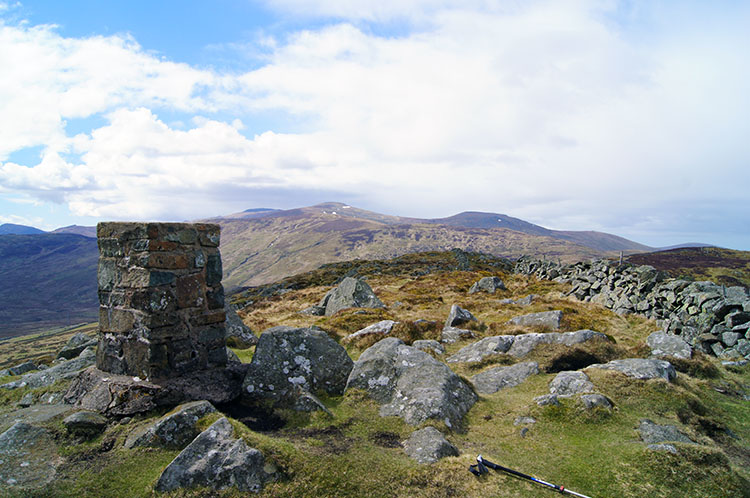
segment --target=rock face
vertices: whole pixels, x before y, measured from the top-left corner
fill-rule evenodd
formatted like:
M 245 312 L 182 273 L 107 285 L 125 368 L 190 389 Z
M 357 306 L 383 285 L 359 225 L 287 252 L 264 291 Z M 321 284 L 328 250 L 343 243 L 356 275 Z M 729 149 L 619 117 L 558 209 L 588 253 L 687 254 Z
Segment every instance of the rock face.
M 55 477 L 57 468 L 61 462 L 56 445 L 52 437 L 45 429 L 33 426 L 23 422 L 18 422 L 0 435 L 0 484 L 0 489 L 31 489 L 40 487 L 52 481 Z
M 560 396 L 568 396 L 594 391 L 594 386 L 585 373 L 577 371 L 564 371 L 558 373 L 554 379 L 549 384 L 551 394 L 556 394 Z
M 221 418 L 198 436 L 175 458 L 163 472 L 156 483 L 155 489 L 160 492 L 166 492 L 181 488 L 188 488 L 203 486 L 216 490 L 220 490 L 233 487 L 245 492 L 259 492 L 269 477 L 264 470 L 264 455 L 256 449 L 248 447 L 244 441 L 235 437 L 233 428 L 226 418 Z
M 548 311 L 523 315 L 512 318 L 509 323 L 516 325 L 532 327 L 541 327 L 553 330 L 559 329 L 561 318 L 562 320 L 562 311 L 555 310 L 553 311 Z
M 81 353 L 79 357 L 72 360 L 64 361 L 44 370 L 29 373 L 18 379 L 0 386 L 0 388 L 13 389 L 24 387 L 36 388 L 49 386 L 55 383 L 57 380 L 75 377 L 80 371 L 94 364 L 96 357 L 93 348 L 88 348 Z
M 125 447 L 132 448 L 137 446 L 150 447 L 161 447 L 173 449 L 183 449 L 200 433 L 196 428 L 197 421 L 202 417 L 217 410 L 207 401 L 203 400 L 183 404 L 154 423 L 129 435 L 125 442 Z
M 649 379 L 662 378 L 671 382 L 676 378 L 676 372 L 673 366 L 668 362 L 663 360 L 632 358 L 625 359 L 613 360 L 606 364 L 594 364 L 585 368 L 595 368 L 618 371 L 630 377 L 638 379 Z
M 63 420 L 63 424 L 70 433 L 82 437 L 91 437 L 97 435 L 105 429 L 108 421 L 104 416 L 96 412 L 84 411 L 80 411 L 70 415 Z
M 451 363 L 460 362 L 478 362 L 488 356 L 495 354 L 506 353 L 510 348 L 515 338 L 514 336 L 504 335 L 484 338 L 477 342 L 463 348 L 453 355 L 448 358 L 447 362 Z
M 97 232 L 100 255 L 98 267 L 98 291 L 100 302 L 99 327 L 99 346 L 97 352 L 97 367 L 102 371 L 150 379 L 167 378 L 224 366 L 226 361 L 224 294 L 221 283 L 222 265 L 218 247 L 220 226 L 211 224 L 155 223 L 98 223 Z
M 224 308 L 226 316 L 226 335 L 228 342 L 232 342 L 237 345 L 232 347 L 236 347 L 245 349 L 257 344 L 258 338 L 248 326 L 244 324 L 244 323 L 233 308 L 227 303 L 226 303 Z
M 279 405 L 305 411 L 319 409 L 318 404 L 311 401 L 311 397 L 303 394 L 314 394 L 318 391 L 324 391 L 333 395 L 343 394 L 353 363 L 346 351 L 323 331 L 309 328 L 275 327 L 266 331 L 261 335 L 254 355 L 243 384 L 243 397 L 251 401 L 270 400 Z
M 403 442 L 405 452 L 413 459 L 422 464 L 427 464 L 434 463 L 443 458 L 449 456 L 457 456 L 460 454 L 457 448 L 446 440 L 442 433 L 433 427 L 429 426 L 413 432 L 407 441 Z
M 727 358 L 748 357 L 750 350 L 738 351 L 739 341 L 750 332 L 750 295 L 748 289 L 741 287 L 726 287 L 709 282 L 692 282 L 667 278 L 666 274 L 646 265 L 638 266 L 607 261 L 589 262 L 563 266 L 555 263 L 538 261 L 522 258 L 516 263 L 515 272 L 571 284 L 572 288 L 569 294 L 580 300 L 598 303 L 620 314 L 638 313 L 650 318 L 663 321 L 665 333 L 679 337 L 689 344 L 705 353 Z
M 469 291 L 469 294 L 473 294 L 479 292 L 484 292 L 488 293 L 493 294 L 498 290 L 506 290 L 506 287 L 502 280 L 498 277 L 494 276 L 492 277 L 484 277 L 472 285 Z
M 324 314 L 330 316 L 343 309 L 356 307 L 363 308 L 383 308 L 385 306 L 375 294 L 369 285 L 363 280 L 350 277 L 346 277 L 338 286 L 328 292 L 317 306 L 325 309 Z
M 476 322 L 478 320 L 467 310 L 462 308 L 455 304 L 453 304 L 450 311 L 449 315 L 445 323 L 445 327 L 457 327 L 468 323 L 472 321 Z
M 502 389 L 516 386 L 523 382 L 528 377 L 539 373 L 538 363 L 534 362 L 525 362 L 505 367 L 495 367 L 475 375 L 471 379 L 477 391 L 483 394 L 492 394 Z
M 398 416 L 411 425 L 418 425 L 431 419 L 443 422 L 449 427 L 454 427 L 460 424 L 461 420 L 477 399 L 476 394 L 454 373 L 444 364 L 436 360 L 427 353 L 406 345 L 399 338 L 386 338 L 364 351 L 354 366 L 347 383 L 346 390 L 357 388 L 364 390 L 381 405 L 380 416 Z
M 390 320 L 383 320 L 364 328 L 345 337 L 342 341 L 347 342 L 368 335 L 386 335 L 390 333 L 397 322 Z
M 647 343 L 651 350 L 651 355 L 657 357 L 670 356 L 683 359 L 690 359 L 692 356 L 692 347 L 678 336 L 667 334 L 663 332 L 653 332 L 647 339 Z
M 57 357 L 60 358 L 71 359 L 76 357 L 85 349 L 90 346 L 96 346 L 98 341 L 80 332 L 73 335 L 62 349 L 58 353 Z
M 666 442 L 678 442 L 691 444 L 695 444 L 691 439 L 672 425 L 659 425 L 648 419 L 644 419 L 640 421 L 638 431 L 643 442 L 650 444 L 656 444 Z

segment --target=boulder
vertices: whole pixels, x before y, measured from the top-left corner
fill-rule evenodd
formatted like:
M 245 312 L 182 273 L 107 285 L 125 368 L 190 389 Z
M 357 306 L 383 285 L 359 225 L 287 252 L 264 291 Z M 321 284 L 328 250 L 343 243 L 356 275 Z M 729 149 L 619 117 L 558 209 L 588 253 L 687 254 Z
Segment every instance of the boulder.
M 35 401 L 35 397 L 33 392 L 28 392 L 17 402 L 17 406 L 24 408 L 31 406 Z
M 515 317 L 510 320 L 509 323 L 516 325 L 531 327 L 541 327 L 553 330 L 559 329 L 561 318 L 562 320 L 562 311 L 556 310 L 548 311 L 528 314 Z
M 107 418 L 97 412 L 85 411 L 80 411 L 70 415 L 63 420 L 63 424 L 66 428 L 68 432 L 74 435 L 87 438 L 95 436 L 103 431 L 106 427 L 108 422 Z
M 226 349 L 227 358 L 227 362 L 230 363 L 242 363 L 240 358 L 239 357 L 233 350 L 228 347 Z
M 441 336 L 440 341 L 444 343 L 453 343 L 463 339 L 473 338 L 475 336 L 471 330 L 454 327 L 444 327 L 441 332 Z
M 662 332 L 655 332 L 647 337 L 647 344 L 650 348 L 652 357 L 657 357 L 670 356 L 682 359 L 690 359 L 692 356 L 692 347 L 682 339 L 680 337 Z
M 551 406 L 559 405 L 559 400 L 557 394 L 545 394 L 547 395 L 542 395 L 534 398 L 534 400 L 538 406 L 548 406 L 553 405 Z
M 62 462 L 52 435 L 47 430 L 22 422 L 17 422 L 0 435 L 0 489 L 11 490 L 15 488 L 19 490 L 39 488 L 53 481 L 58 467 Z
M 98 342 L 96 338 L 90 337 L 81 332 L 80 332 L 73 335 L 62 349 L 58 352 L 57 357 L 59 358 L 72 359 L 80 355 L 81 352 L 89 346 L 96 347 Z
M 318 306 L 325 309 L 324 315 L 329 316 L 343 309 L 356 307 L 361 308 L 384 308 L 385 306 L 375 294 L 369 285 L 363 280 L 350 277 L 346 277 L 341 281 L 339 285 L 328 292 L 321 301 Z
M 445 354 L 445 349 L 443 345 L 439 342 L 435 340 L 417 340 L 412 343 L 412 347 L 414 347 L 420 350 L 427 352 L 431 351 L 439 355 Z
M 557 374 L 553 380 L 549 382 L 550 393 L 562 396 L 569 396 L 593 391 L 594 386 L 585 373 L 578 371 L 562 371 Z
M 481 361 L 486 357 L 495 354 L 506 353 L 513 344 L 515 337 L 508 335 L 501 335 L 484 338 L 459 350 L 458 352 L 447 359 L 448 363 L 463 362 L 477 362 Z
M 524 381 L 528 377 L 539 373 L 538 363 L 534 362 L 524 362 L 505 367 L 496 367 L 482 372 L 473 376 L 471 380 L 477 392 L 484 394 L 491 394 L 497 392 L 498 390 L 518 385 Z
M 423 351 L 406 345 L 399 339 L 391 337 L 383 339 L 363 352 L 355 364 L 348 379 L 346 389 L 363 389 L 376 401 L 381 404 L 380 416 L 398 416 L 411 425 L 418 425 L 430 419 L 443 422 L 449 427 L 457 426 L 477 399 L 476 393 L 444 364 Z
M 0 388 L 13 389 L 25 387 L 36 388 L 49 386 L 60 380 L 75 377 L 82 370 L 89 367 L 95 363 L 96 359 L 96 354 L 93 348 L 86 348 L 77 358 L 70 360 L 64 361 L 44 370 L 25 374 L 21 378 L 6 384 L 0 385 Z
M 226 337 L 229 343 L 238 348 L 245 349 L 257 344 L 258 338 L 253 332 L 242 320 L 233 308 L 226 302 L 225 307 L 226 323 L 225 321 Z
M 156 483 L 155 490 L 161 492 L 167 492 L 182 488 L 190 488 L 202 486 L 215 490 L 235 488 L 242 492 L 259 492 L 270 477 L 264 470 L 265 459 L 262 453 L 256 449 L 248 447 L 246 443 L 234 435 L 234 430 L 228 420 L 223 417 L 197 436 L 164 470 Z
M 217 411 L 209 401 L 202 400 L 186 403 L 178 406 L 170 413 L 162 417 L 155 422 L 130 434 L 123 445 L 127 448 L 140 447 L 160 447 L 172 449 L 181 449 L 186 447 L 199 433 L 196 427 L 197 422 L 201 417 Z
M 606 335 L 592 330 L 585 329 L 577 331 L 562 333 L 531 333 L 514 336 L 514 341 L 507 354 L 518 357 L 524 357 L 541 344 L 560 344 L 570 346 L 587 342 L 593 340 L 600 340 L 609 341 Z
M 390 320 L 384 320 L 368 326 L 345 337 L 341 342 L 348 342 L 363 336 L 370 335 L 386 335 L 390 333 L 397 322 Z
M 450 311 L 449 315 L 445 323 L 445 327 L 456 327 L 468 323 L 472 321 L 476 322 L 478 320 L 467 310 L 462 308 L 455 304 L 453 304 Z
M 22 375 L 31 371 L 37 370 L 38 368 L 36 364 L 30 361 L 29 361 L 7 368 L 7 375 L 11 375 L 15 376 Z
M 472 285 L 469 291 L 469 294 L 473 294 L 479 292 L 484 292 L 488 293 L 493 294 L 498 290 L 506 290 L 506 286 L 500 278 L 496 276 L 491 277 L 484 277 L 479 280 Z
M 613 405 L 611 401 L 605 396 L 601 394 L 597 393 L 592 393 L 588 394 L 584 394 L 579 397 L 581 402 L 588 411 L 597 407 L 601 407 L 607 409 L 612 409 Z
M 692 440 L 673 425 L 659 425 L 648 419 L 641 419 L 638 430 L 641 440 L 648 444 L 655 444 L 667 442 L 677 442 L 691 444 L 696 444 Z
M 403 441 L 404 450 L 407 455 L 421 464 L 429 464 L 434 463 L 445 457 L 459 455 L 458 449 L 448 441 L 440 431 L 433 427 L 429 426 L 413 432 L 407 441 Z
M 613 360 L 606 364 L 592 364 L 585 369 L 595 368 L 618 371 L 630 377 L 638 379 L 649 379 L 662 378 L 670 382 L 676 378 L 676 372 L 674 368 L 668 361 L 653 359 L 628 358 L 628 359 Z
M 280 406 L 306 411 L 318 410 L 320 406 L 310 396 L 321 390 L 334 396 L 343 394 L 353 363 L 346 350 L 321 330 L 312 328 L 297 328 L 280 326 L 269 329 L 261 335 L 242 387 L 244 398 L 249 401 L 269 400 Z

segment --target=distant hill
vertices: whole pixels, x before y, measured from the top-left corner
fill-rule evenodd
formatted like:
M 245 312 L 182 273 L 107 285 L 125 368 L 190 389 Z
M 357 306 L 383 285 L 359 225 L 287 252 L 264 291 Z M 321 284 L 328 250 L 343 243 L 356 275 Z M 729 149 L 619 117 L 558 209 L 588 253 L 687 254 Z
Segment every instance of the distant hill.
M 74 234 L 54 234 L 43 233 L 30 235 L 0 235 L 0 327 L 0 339 L 21 335 L 40 329 L 96 320 L 98 316 L 98 303 L 96 278 L 98 255 L 97 240 Z
M 455 248 L 513 258 L 525 254 L 565 261 L 574 261 L 610 255 L 618 251 L 633 252 L 653 249 L 613 235 L 596 232 L 564 232 L 551 230 L 501 214 L 469 212 L 442 219 L 419 219 L 380 214 L 340 203 L 330 202 L 308 207 L 279 211 L 265 211 L 245 216 L 239 214 L 209 219 L 222 225 L 222 255 L 224 266 L 224 284 L 227 290 L 273 282 L 285 277 L 314 269 L 322 264 L 355 259 L 387 259 L 414 252 L 441 251 Z
M 95 238 L 97 237 L 96 232 L 96 226 L 87 226 L 71 225 L 66 227 L 62 227 L 54 230 L 49 233 L 64 233 L 81 235 L 86 237 Z
M 694 280 L 708 280 L 728 286 L 740 286 L 750 287 L 750 252 L 725 249 L 714 247 L 688 247 L 654 252 L 630 255 L 625 259 L 629 262 L 641 265 L 646 264 L 668 273 L 673 277 Z
M 41 230 L 34 227 L 22 225 L 13 224 L 9 223 L 4 224 L 0 225 L 0 235 L 17 235 L 38 234 L 46 233 Z

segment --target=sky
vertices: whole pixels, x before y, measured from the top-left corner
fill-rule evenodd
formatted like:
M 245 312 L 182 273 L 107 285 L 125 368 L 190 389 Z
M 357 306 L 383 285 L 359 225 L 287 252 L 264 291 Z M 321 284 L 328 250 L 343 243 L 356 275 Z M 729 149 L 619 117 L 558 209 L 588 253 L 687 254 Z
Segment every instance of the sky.
M 750 2 L 738 0 L 412 0 L 198 0 L 26 1 L 0 0 L 0 221 L 45 229 L 110 220 L 185 221 L 263 207 L 287 209 L 334 200 L 386 214 L 433 218 L 469 211 L 498 212 L 554 229 L 606 231 L 655 247 L 695 241 L 750 251 L 750 29 Z

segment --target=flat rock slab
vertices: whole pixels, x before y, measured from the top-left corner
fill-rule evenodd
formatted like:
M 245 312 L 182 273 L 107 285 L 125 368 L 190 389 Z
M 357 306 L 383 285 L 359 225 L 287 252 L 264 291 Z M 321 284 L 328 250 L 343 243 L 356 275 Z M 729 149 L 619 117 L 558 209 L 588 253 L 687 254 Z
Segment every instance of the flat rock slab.
M 180 405 L 171 412 L 162 417 L 154 423 L 135 431 L 129 435 L 125 442 L 125 447 L 132 448 L 137 446 L 152 447 L 161 447 L 173 449 L 183 449 L 200 433 L 196 427 L 197 420 L 210 413 L 216 412 L 215 408 L 209 401 L 201 400 Z
M 0 388 L 13 389 L 26 387 L 35 388 L 50 386 L 59 380 L 75 377 L 81 371 L 93 365 L 96 360 L 96 354 L 93 348 L 88 348 L 82 352 L 80 356 L 74 359 L 65 361 L 44 370 L 26 374 L 21 378 L 6 384 L 0 386 Z
M 652 357 L 659 357 L 670 356 L 683 359 L 690 359 L 692 356 L 692 347 L 686 342 L 678 336 L 661 332 L 653 332 L 647 339 L 647 344 L 651 350 Z
M 441 432 L 435 428 L 430 426 L 413 432 L 409 438 L 402 443 L 406 454 L 421 464 L 429 464 L 434 463 L 445 457 L 452 456 L 457 456 L 460 454 L 457 448 L 447 440 Z
M 221 418 L 195 438 L 165 469 L 159 478 L 155 487 L 156 491 L 167 492 L 182 488 L 189 488 L 203 486 L 216 490 L 236 488 L 240 491 L 259 492 L 270 477 L 264 470 L 264 455 L 256 449 L 248 447 L 246 443 L 234 435 L 234 431 L 227 418 Z
M 460 340 L 465 339 L 469 339 L 474 337 L 474 333 L 470 330 L 449 326 L 447 326 L 442 329 L 440 340 L 443 343 L 454 343 Z
M 320 409 L 319 403 L 310 402 L 311 398 L 303 393 L 311 394 L 321 390 L 333 395 L 343 394 L 353 363 L 345 349 L 321 330 L 310 328 L 274 327 L 262 333 L 243 383 L 243 398 L 252 402 L 267 400 L 284 407 L 305 411 Z
M 449 427 L 457 426 L 477 399 L 476 393 L 444 364 L 423 351 L 406 345 L 399 339 L 391 337 L 382 340 L 363 352 L 352 370 L 345 389 L 363 389 L 376 401 L 381 404 L 380 416 L 398 416 L 411 425 L 418 425 L 431 419 L 443 422 Z
M 0 489 L 31 489 L 40 487 L 51 482 L 55 477 L 57 468 L 62 461 L 53 438 L 45 429 L 34 426 L 24 422 L 18 422 L 0 435 Z
M 509 350 L 515 340 L 515 336 L 507 335 L 496 336 L 488 337 L 470 345 L 466 346 L 453 355 L 448 358 L 447 362 L 451 363 L 462 362 L 480 362 L 486 357 L 491 355 L 505 353 Z
M 585 373 L 578 371 L 563 371 L 558 373 L 555 377 L 549 384 L 550 393 L 560 396 L 568 396 L 594 391 L 594 385 Z
M 59 358 L 72 359 L 78 356 L 86 348 L 91 346 L 95 347 L 98 342 L 96 338 L 90 337 L 80 332 L 73 335 L 62 349 L 58 353 L 57 357 Z
M 51 419 L 68 413 L 74 411 L 73 405 L 65 404 L 60 403 L 58 404 L 36 404 L 6 413 L 0 414 L 0 430 L 5 430 L 17 422 L 23 422 L 31 424 L 43 423 Z
M 369 335 L 386 335 L 390 333 L 397 322 L 390 320 L 383 320 L 355 332 L 345 337 L 341 342 L 348 342 L 357 338 Z
M 668 362 L 664 360 L 650 359 L 631 358 L 627 359 L 614 360 L 606 364 L 592 364 L 585 369 L 595 368 L 618 371 L 630 377 L 643 380 L 661 378 L 671 382 L 676 378 L 676 372 L 673 366 Z
M 517 357 L 524 357 L 541 344 L 562 344 L 568 346 L 584 343 L 593 340 L 609 341 L 606 335 L 592 330 L 580 330 L 575 332 L 557 333 L 533 333 L 517 335 L 505 335 L 488 337 L 464 347 L 455 354 L 448 358 L 447 362 L 478 362 L 490 355 L 504 353 Z
M 543 327 L 555 330 L 559 329 L 561 318 L 562 320 L 562 311 L 558 310 L 554 310 L 552 311 L 548 311 L 528 314 L 515 317 L 510 320 L 509 323 L 516 325 L 532 327 Z
M 642 441 L 648 444 L 657 444 L 667 442 L 677 442 L 691 444 L 695 444 L 695 442 L 673 425 L 659 425 L 648 419 L 641 419 L 639 426 L 638 431 Z
M 470 379 L 479 393 L 486 394 L 492 394 L 502 389 L 516 386 L 520 384 L 530 376 L 539 373 L 538 363 L 534 362 L 525 362 L 505 367 L 496 367 L 477 374 Z

